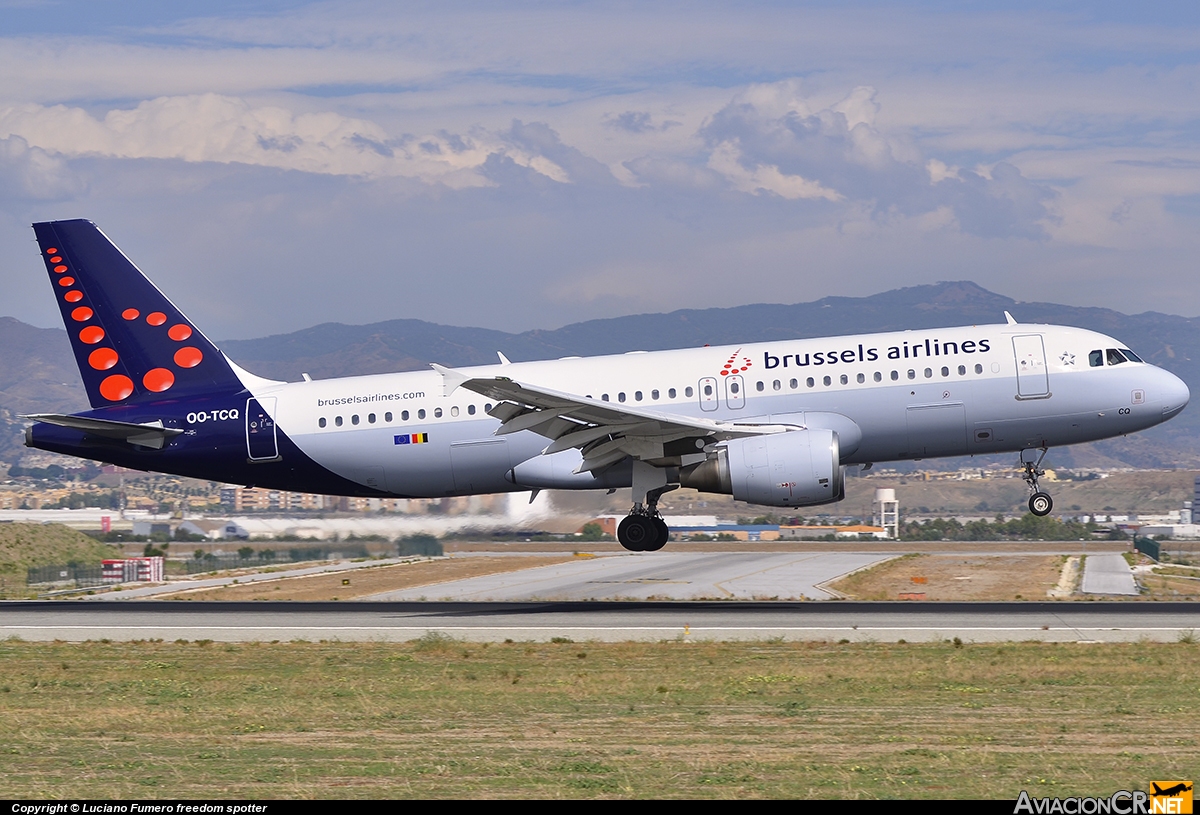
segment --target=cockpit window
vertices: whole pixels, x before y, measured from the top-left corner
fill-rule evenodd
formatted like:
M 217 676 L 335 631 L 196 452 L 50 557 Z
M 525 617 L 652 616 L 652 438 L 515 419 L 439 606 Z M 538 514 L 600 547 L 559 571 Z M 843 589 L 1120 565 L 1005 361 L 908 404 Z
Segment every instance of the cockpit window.
M 1090 367 L 1102 367 L 1104 363 L 1103 356 L 1103 352 L 1100 350 L 1092 350 L 1089 354 L 1089 363 Z
M 1121 364 L 1128 361 L 1126 357 L 1122 354 L 1120 350 L 1111 348 L 1106 350 L 1106 354 L 1107 364 L 1111 366 Z
M 1131 361 L 1140 363 L 1144 361 L 1130 350 L 1124 348 L 1119 350 L 1127 359 Z

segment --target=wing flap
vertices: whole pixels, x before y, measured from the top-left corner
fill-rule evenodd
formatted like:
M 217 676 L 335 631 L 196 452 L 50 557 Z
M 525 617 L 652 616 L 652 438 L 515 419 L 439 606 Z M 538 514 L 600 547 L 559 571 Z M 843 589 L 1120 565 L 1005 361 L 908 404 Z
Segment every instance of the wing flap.
M 435 366 L 445 380 L 496 401 L 489 414 L 502 422 L 495 434 L 502 435 L 528 430 L 552 440 L 541 454 L 548 455 L 575 447 L 582 451 L 584 458 L 577 472 L 595 472 L 628 457 L 644 461 L 664 461 L 664 445 L 689 439 L 697 439 L 696 451 L 712 443 L 738 438 L 779 433 L 794 429 L 785 425 L 721 422 L 638 406 L 613 403 L 517 381 L 504 376 L 470 378 L 459 372 Z

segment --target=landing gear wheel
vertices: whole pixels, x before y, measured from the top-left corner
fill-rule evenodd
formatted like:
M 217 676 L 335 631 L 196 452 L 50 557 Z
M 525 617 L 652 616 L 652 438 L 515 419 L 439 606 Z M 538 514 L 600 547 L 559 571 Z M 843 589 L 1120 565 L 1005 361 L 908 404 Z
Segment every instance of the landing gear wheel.
M 666 523 L 660 518 L 656 517 L 651 519 L 653 525 L 656 532 L 656 539 L 644 546 L 643 551 L 658 551 L 665 545 L 669 538 L 669 529 Z
M 1053 502 L 1051 496 L 1044 492 L 1039 492 L 1034 493 L 1030 498 L 1028 504 L 1031 513 L 1039 517 L 1044 516 L 1050 513 L 1053 506 Z
M 617 539 L 625 549 L 632 551 L 649 551 L 656 547 L 659 533 L 651 518 L 641 515 L 629 515 L 620 522 L 617 531 Z

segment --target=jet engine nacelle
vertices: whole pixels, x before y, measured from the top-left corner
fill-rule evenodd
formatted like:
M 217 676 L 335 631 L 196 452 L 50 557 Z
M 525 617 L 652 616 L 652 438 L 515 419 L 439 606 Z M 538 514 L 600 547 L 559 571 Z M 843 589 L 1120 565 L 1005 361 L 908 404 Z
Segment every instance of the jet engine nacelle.
M 716 455 L 700 463 L 680 470 L 681 485 L 709 492 L 732 494 L 735 499 L 762 505 L 785 507 L 796 507 L 823 504 L 844 498 L 844 470 L 840 464 L 838 433 L 825 429 L 810 429 L 732 440 L 717 448 Z

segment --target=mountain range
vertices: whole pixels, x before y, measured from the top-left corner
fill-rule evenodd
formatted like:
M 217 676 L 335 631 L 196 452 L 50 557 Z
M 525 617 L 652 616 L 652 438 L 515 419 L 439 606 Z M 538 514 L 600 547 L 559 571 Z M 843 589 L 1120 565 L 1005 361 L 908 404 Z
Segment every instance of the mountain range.
M 1116 337 L 1148 361 L 1172 371 L 1200 394 L 1200 319 L 1150 312 L 1130 316 L 1113 310 L 1014 300 L 968 282 L 944 282 L 900 289 L 860 298 L 834 297 L 790 305 L 761 304 L 592 320 L 557 328 L 514 333 L 401 319 L 364 325 L 327 323 L 287 334 L 218 343 L 224 352 L 245 369 L 272 378 L 298 381 L 303 373 L 319 378 L 422 369 L 432 362 L 455 366 L 495 363 L 497 350 L 514 361 L 700 346 L 1003 322 L 1007 310 L 1021 323 L 1051 323 L 1088 328 Z M 0 322 L 0 460 L 15 461 L 22 453 L 19 413 L 82 410 L 88 406 L 63 329 L 38 329 L 6 316 Z M 1130 437 L 1052 451 L 1056 466 L 1137 467 L 1200 467 L 1200 411 L 1193 407 L 1164 426 Z

